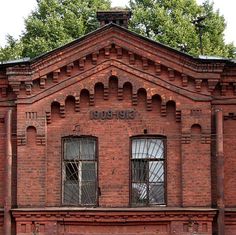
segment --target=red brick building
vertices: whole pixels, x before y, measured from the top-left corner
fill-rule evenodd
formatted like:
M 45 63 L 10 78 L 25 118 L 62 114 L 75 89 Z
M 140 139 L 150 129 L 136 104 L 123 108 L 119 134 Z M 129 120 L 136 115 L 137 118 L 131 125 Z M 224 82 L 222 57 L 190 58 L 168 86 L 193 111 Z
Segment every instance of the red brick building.
M 75 235 L 126 234 L 159 235 L 222 234 L 231 235 L 236 234 L 236 157 L 236 63 L 223 59 L 195 58 L 143 37 L 115 24 L 110 23 L 91 33 L 62 47 L 34 59 L 17 61 L 0 64 L 0 88 L 1 94 L 0 111 L 1 155 L 0 170 L 0 199 L 1 213 L 0 234 L 8 235 L 12 234 L 25 235 L 37 234 L 42 235 Z M 121 19 L 118 23 L 125 24 L 125 19 Z

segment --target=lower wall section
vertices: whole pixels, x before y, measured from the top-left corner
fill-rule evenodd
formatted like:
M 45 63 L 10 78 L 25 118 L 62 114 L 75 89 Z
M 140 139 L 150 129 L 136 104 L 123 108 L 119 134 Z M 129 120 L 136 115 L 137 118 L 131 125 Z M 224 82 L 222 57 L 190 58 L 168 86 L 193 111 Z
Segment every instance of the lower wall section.
M 212 235 L 212 223 L 213 219 L 216 214 L 216 210 L 212 209 L 170 208 L 160 208 L 156 209 L 150 208 L 124 209 L 109 209 L 93 208 L 89 209 L 73 208 L 63 208 L 25 209 L 14 209 L 12 213 L 16 221 L 16 235 L 23 235 L 91 235 L 147 235 L 189 235 L 196 234 Z
M 4 212 L 3 208 L 0 208 L 0 235 L 4 235 L 3 227 L 4 223 Z
M 232 235 L 236 234 L 236 209 L 234 208 L 230 208 L 232 209 L 227 208 L 226 210 L 225 208 L 225 235 Z
M 111 235 L 109 234 L 118 235 L 122 235 L 147 234 L 154 235 L 158 234 L 165 235 L 170 234 L 170 229 L 168 224 L 164 224 L 136 225 L 125 225 L 127 224 L 119 225 L 92 225 L 94 226 L 88 225 L 77 225 L 73 224 L 69 225 L 68 224 L 66 225 L 60 225 L 59 234 L 71 234 L 82 235 L 86 234 L 99 235 L 103 234 L 104 235 Z

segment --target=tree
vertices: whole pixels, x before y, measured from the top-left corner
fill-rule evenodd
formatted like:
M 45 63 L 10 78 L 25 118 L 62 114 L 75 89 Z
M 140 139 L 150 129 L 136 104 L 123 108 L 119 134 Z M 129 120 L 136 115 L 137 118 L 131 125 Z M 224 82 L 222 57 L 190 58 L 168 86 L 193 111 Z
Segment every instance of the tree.
M 110 8 L 110 0 L 86 0 L 88 1 L 80 0 L 38 0 L 38 8 L 25 20 L 26 32 L 22 35 L 22 40 L 24 45 L 23 56 L 28 56 L 33 57 L 42 53 L 49 51 L 85 34 L 98 28 L 98 23 L 96 20 L 96 11 L 99 9 L 105 10 Z
M 14 59 L 18 59 L 22 57 L 23 47 L 23 43 L 19 40 L 14 39 L 11 35 L 7 35 L 6 38 L 6 46 L 4 47 L 0 47 L 0 61 L 8 61 Z
M 130 23 L 130 28 L 136 32 L 157 41 L 196 56 L 201 54 L 200 45 L 200 34 L 201 34 L 203 53 L 206 55 L 210 55 L 226 57 L 230 58 L 235 57 L 235 48 L 233 43 L 227 45 L 224 41 L 224 32 L 226 25 L 224 17 L 220 15 L 219 11 L 214 11 L 213 4 L 206 0 L 201 6 L 197 4 L 195 0 L 130 0 L 130 6 L 133 14 Z M 195 25 L 198 21 L 202 16 L 202 21 Z
M 10 52 L 8 58 L 26 57 L 30 57 L 32 58 L 41 54 L 49 51 L 58 47 L 94 30 L 100 26 L 96 18 L 96 10 L 105 10 L 110 8 L 110 0 L 41 0 L 37 0 L 37 7 L 35 11 L 33 11 L 25 21 L 25 32 L 20 37 L 19 41 L 15 40 L 15 44 L 23 46 L 22 51 L 16 51 L 19 53 L 11 53 L 11 46 L 8 42 L 5 48 L 0 48 L 0 60 L 5 60 L 6 56 L 6 52 Z
M 195 56 L 200 55 L 200 41 L 199 35 L 201 34 L 203 49 L 204 54 L 231 58 L 235 57 L 235 48 L 233 44 L 226 44 L 223 37 L 224 30 L 226 26 L 224 18 L 220 15 L 219 11 L 214 11 L 212 3 L 207 0 L 201 6 L 197 5 L 196 0 L 130 0 L 130 7 L 132 11 L 132 17 L 130 23 L 130 29 L 142 35 L 167 45 Z M 8 35 L 7 45 L 3 48 L 0 47 L 0 61 L 25 57 L 34 57 L 54 49 L 96 29 L 99 27 L 96 17 L 96 10 L 106 10 L 110 8 L 110 0 L 37 0 L 37 8 L 29 16 L 25 21 L 25 31 L 17 41 L 12 37 Z M 204 18 L 199 25 L 195 24 L 202 17 Z

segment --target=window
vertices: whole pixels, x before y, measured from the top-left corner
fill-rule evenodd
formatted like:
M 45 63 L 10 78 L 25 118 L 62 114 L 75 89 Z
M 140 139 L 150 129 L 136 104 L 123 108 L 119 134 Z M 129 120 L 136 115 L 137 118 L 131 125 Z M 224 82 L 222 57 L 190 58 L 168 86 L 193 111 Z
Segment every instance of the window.
M 63 193 L 62 197 L 63 199 L 63 204 L 68 205 L 83 205 L 93 206 L 97 204 L 97 169 L 96 142 L 96 138 L 90 137 L 68 137 L 63 139 L 63 167 L 62 165 L 63 173 L 62 177 L 63 181 L 62 189 Z
M 132 180 L 131 191 L 131 201 L 132 205 L 136 206 L 140 206 L 161 205 L 165 204 L 165 149 L 164 138 L 146 137 L 144 138 L 140 137 L 138 138 L 132 138 L 132 144 L 131 167 L 131 176 Z

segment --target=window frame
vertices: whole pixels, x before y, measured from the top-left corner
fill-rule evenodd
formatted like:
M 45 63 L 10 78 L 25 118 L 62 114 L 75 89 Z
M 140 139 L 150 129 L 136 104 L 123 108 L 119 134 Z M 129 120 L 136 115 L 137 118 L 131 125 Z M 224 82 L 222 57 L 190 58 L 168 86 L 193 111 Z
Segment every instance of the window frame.
M 154 207 L 167 206 L 167 140 L 166 136 L 160 135 L 136 135 L 131 137 L 130 138 L 130 145 L 129 164 L 129 206 L 132 207 Z M 133 173 L 132 162 L 133 158 L 132 157 L 132 146 L 133 140 L 137 140 L 138 139 L 159 139 L 163 141 L 164 150 L 163 153 L 163 160 L 164 169 L 163 167 L 164 173 L 164 184 L 163 182 L 164 190 L 164 202 L 163 204 L 153 203 L 153 204 L 148 201 L 146 204 L 142 204 L 134 203 L 132 199 L 133 189 L 132 191 L 133 178 L 132 171 Z
M 98 166 L 99 166 L 98 161 L 98 138 L 94 136 L 88 135 L 80 135 L 82 136 L 76 135 L 71 135 L 67 136 L 63 136 L 61 139 L 61 204 L 62 206 L 71 207 L 97 207 L 99 204 L 99 187 Z M 65 203 L 64 198 L 64 189 L 65 179 L 66 175 L 64 171 L 66 161 L 70 161 L 64 158 L 65 141 L 69 139 L 79 139 L 77 140 L 86 139 L 91 139 L 95 141 L 95 156 L 94 160 L 79 160 L 76 162 L 94 162 L 95 164 L 95 172 L 96 176 L 95 181 L 95 197 L 96 199 L 94 204 L 84 204 L 80 203 L 76 204 L 69 203 Z M 81 182 L 81 181 L 78 177 L 78 181 Z M 80 165 L 79 168 L 81 167 Z

